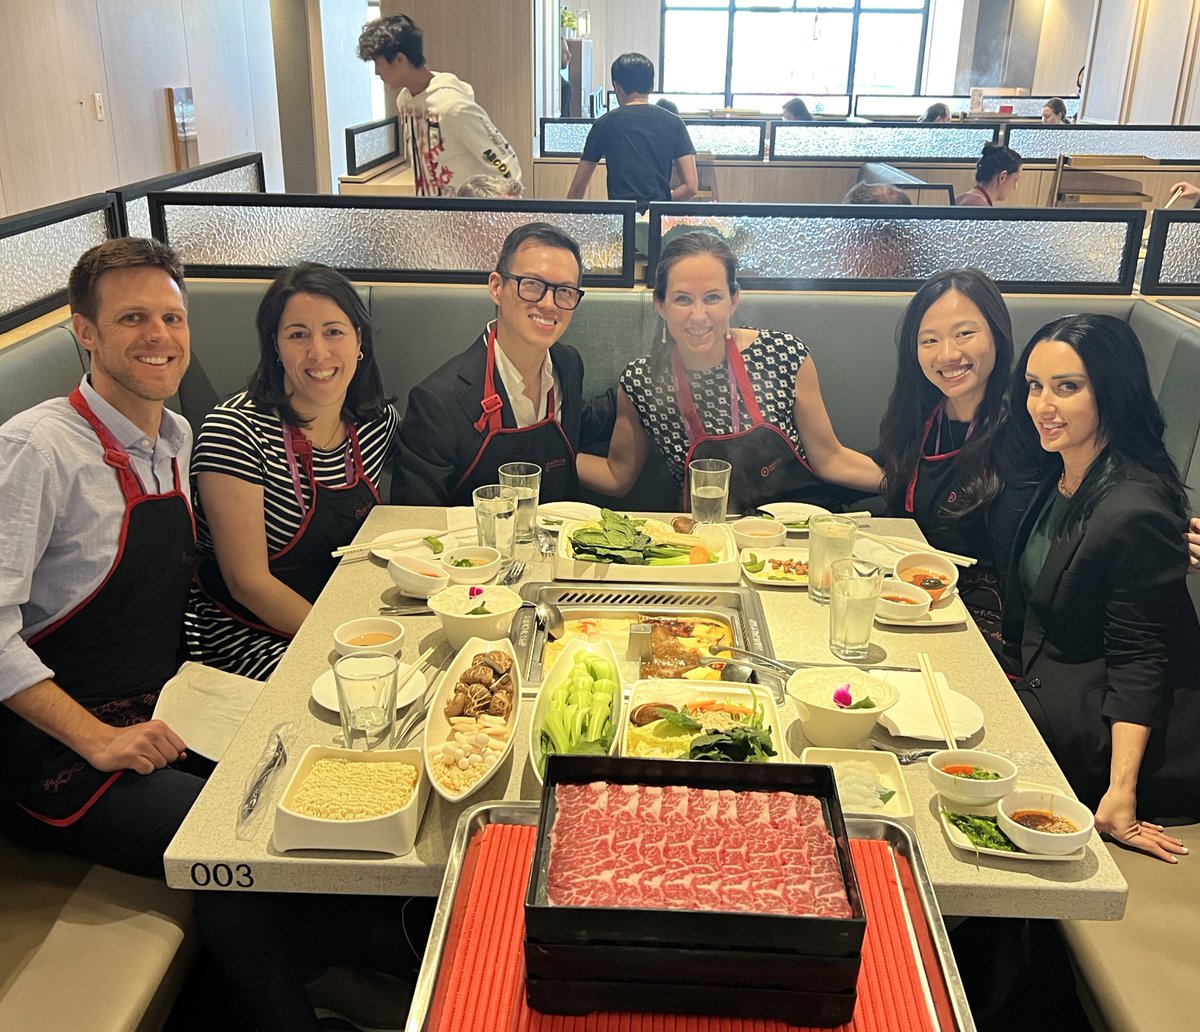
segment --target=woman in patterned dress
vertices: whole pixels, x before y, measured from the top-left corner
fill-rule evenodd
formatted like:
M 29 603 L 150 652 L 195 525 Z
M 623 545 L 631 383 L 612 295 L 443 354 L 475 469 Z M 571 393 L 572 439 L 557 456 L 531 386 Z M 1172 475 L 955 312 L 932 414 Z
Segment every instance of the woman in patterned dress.
M 614 497 L 626 494 L 640 475 L 651 446 L 664 454 L 677 487 L 684 490 L 686 465 L 695 458 L 721 458 L 731 462 L 730 509 L 741 512 L 777 500 L 829 501 L 831 483 L 873 494 L 879 490 L 882 472 L 873 460 L 840 444 L 822 400 L 816 368 L 805 344 L 788 332 L 730 327 L 739 302 L 736 256 L 721 238 L 707 231 L 682 234 L 666 245 L 657 265 L 654 290 L 655 306 L 664 323 L 661 344 L 625 368 L 618 391 L 617 417 L 607 457 L 580 454 L 577 467 L 583 485 Z

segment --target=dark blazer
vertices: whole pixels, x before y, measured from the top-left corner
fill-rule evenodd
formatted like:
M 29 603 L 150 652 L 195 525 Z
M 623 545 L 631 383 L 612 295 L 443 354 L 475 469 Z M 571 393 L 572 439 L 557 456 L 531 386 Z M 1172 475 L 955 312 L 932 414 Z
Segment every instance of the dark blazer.
M 1136 468 L 1124 476 L 1102 499 L 1082 526 L 1075 525 L 1052 546 L 1032 593 L 1027 598 L 1016 569 L 1020 556 L 1055 481 L 1044 482 L 1018 529 L 1005 600 L 1004 627 L 1006 642 L 1018 643 L 1024 680 L 1017 688 L 1019 696 L 1080 799 L 1094 809 L 1108 787 L 1111 748 L 1110 722 L 1123 720 L 1153 728 L 1139 774 L 1138 814 L 1147 818 L 1200 817 L 1200 626 L 1185 585 L 1187 562 L 1183 520 L 1171 508 L 1154 475 Z
M 414 505 L 451 505 L 455 487 L 471 465 L 487 435 L 473 426 L 480 417 L 486 365 L 486 338 L 482 333 L 471 346 L 448 361 L 410 391 L 406 413 L 399 433 L 390 499 L 393 504 Z M 549 350 L 554 370 L 562 389 L 560 425 L 575 451 L 604 430 L 591 427 L 593 409 L 582 402 L 583 362 L 577 350 L 560 342 Z M 503 427 L 515 428 L 517 424 L 501 378 L 496 373 L 493 384 L 504 403 L 501 413 Z

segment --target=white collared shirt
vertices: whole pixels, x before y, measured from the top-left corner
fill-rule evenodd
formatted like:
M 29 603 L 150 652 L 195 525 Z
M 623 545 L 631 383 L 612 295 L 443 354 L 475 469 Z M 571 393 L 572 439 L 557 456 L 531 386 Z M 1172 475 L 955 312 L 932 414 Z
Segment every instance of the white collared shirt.
M 495 347 L 495 366 L 509 399 L 518 429 L 528 427 L 546 418 L 546 399 L 550 389 L 554 389 L 555 407 L 554 418 L 561 423 L 562 399 L 562 390 L 548 350 L 540 370 L 540 380 L 537 403 L 531 401 L 525 394 L 526 381 L 498 343 Z

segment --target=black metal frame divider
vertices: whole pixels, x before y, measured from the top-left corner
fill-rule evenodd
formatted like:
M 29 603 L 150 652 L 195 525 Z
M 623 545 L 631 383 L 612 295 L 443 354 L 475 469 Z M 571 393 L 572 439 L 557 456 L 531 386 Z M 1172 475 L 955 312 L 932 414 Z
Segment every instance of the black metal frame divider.
M 347 175 L 356 176 L 387 162 L 395 160 L 400 157 L 403 151 L 398 114 L 386 118 L 345 128 L 345 139 L 347 166 Z M 358 164 L 355 142 L 357 137 L 381 128 L 386 128 L 390 124 L 395 124 L 395 147 L 386 153 L 362 164 Z
M 1118 282 L 1040 281 L 995 278 L 1004 293 L 1051 294 L 1088 294 L 1129 295 L 1133 290 L 1145 214 L 1143 209 L 1018 209 L 898 205 L 894 206 L 726 204 L 716 203 L 652 203 L 649 209 L 650 225 L 646 282 L 652 285 L 662 244 L 662 219 L 677 216 L 704 217 L 715 220 L 739 217 L 810 219 L 831 219 L 862 222 L 947 220 L 955 221 L 1115 223 L 1126 226 Z M 915 291 L 923 281 L 919 279 L 759 277 L 739 274 L 739 283 L 743 289 L 818 291 Z M 978 264 L 987 272 L 986 261 Z
M 1171 226 L 1182 223 L 1200 223 L 1200 209 L 1160 210 L 1154 210 L 1146 248 L 1146 256 L 1139 288 L 1143 295 L 1183 295 L 1200 296 L 1200 281 L 1165 283 L 1161 281 L 1162 267 Z M 1200 255 L 1196 262 L 1200 266 Z
M 1148 132 L 1164 132 L 1172 135 L 1185 133 L 1194 134 L 1200 133 L 1200 126 L 1189 124 L 1174 125 L 1164 124 L 1078 124 L 1046 125 L 1038 123 L 1021 124 L 1004 122 L 1005 131 L 1004 142 L 1021 153 L 1023 165 L 1045 165 L 1052 166 L 1056 163 L 1059 153 L 1076 153 L 1064 147 L 1049 156 L 1040 156 L 1013 144 L 1012 139 L 1013 132 L 1040 134 L 1065 134 L 1087 132 L 1115 133 Z M 1200 154 L 1191 158 L 1156 158 L 1157 163 L 1164 166 L 1177 165 L 1194 165 L 1200 163 Z M 1102 155 L 1107 152 L 1093 150 L 1085 153 L 1098 153 Z
M 925 102 L 926 109 L 935 102 L 946 102 L 950 107 L 952 113 L 961 106 L 957 103 L 962 101 L 961 110 L 969 109 L 970 95 L 910 95 L 878 94 L 853 94 L 853 116 L 858 117 L 872 118 L 871 114 L 859 110 L 860 104 L 883 100 L 901 101 L 906 100 Z M 947 123 L 923 123 L 927 124 L 949 124 Z
M 9 238 L 95 212 L 104 212 L 108 237 L 122 236 L 121 227 L 121 216 L 117 197 L 111 192 L 92 195 L 10 216 L 0 219 L 0 239 Z M 5 332 L 30 320 L 62 306 L 66 302 L 67 292 L 65 278 L 63 286 L 44 297 L 0 315 L 0 333 Z
M 994 122 L 918 123 L 908 121 L 880 121 L 867 123 L 848 121 L 796 122 L 772 121 L 771 126 L 769 162 L 810 162 L 853 161 L 857 162 L 870 161 L 888 163 L 900 162 L 943 163 L 963 164 L 976 159 L 972 157 L 908 154 L 881 155 L 875 154 L 868 157 L 860 154 L 785 155 L 777 153 L 776 138 L 780 131 L 787 133 L 802 128 L 825 129 L 835 127 L 862 130 L 889 128 L 933 133 L 990 130 L 992 142 L 999 142 L 1001 125 Z
M 149 194 L 151 224 L 155 238 L 171 243 L 164 209 L 171 206 L 212 207 L 292 208 L 413 210 L 451 212 L 528 212 L 532 214 L 618 214 L 622 216 L 622 265 L 620 274 L 584 272 L 583 286 L 633 287 L 636 207 L 633 201 L 578 201 L 527 199 L 425 198 L 372 195 L 255 194 L 186 192 Z M 448 270 L 344 267 L 340 269 L 349 279 L 386 282 L 456 283 L 477 284 L 493 269 L 490 263 L 475 269 Z M 271 278 L 283 265 L 199 265 L 187 263 L 188 277 Z
M 723 160 L 762 160 L 765 152 L 767 118 L 694 118 L 684 117 L 683 120 L 688 127 L 696 126 L 731 127 L 753 127 L 759 129 L 759 142 L 756 151 L 729 151 L 717 150 L 709 151 L 715 158 Z M 546 136 L 547 125 L 567 124 L 590 125 L 596 121 L 592 118 L 560 117 L 546 118 L 539 119 L 539 157 L 564 157 L 579 158 L 582 150 L 547 149 Z
M 548 118 L 544 117 L 539 120 L 539 157 L 562 157 L 579 158 L 582 150 L 548 150 L 546 143 L 546 124 L 585 124 L 590 126 L 597 120 L 593 118 L 563 117 Z
M 236 156 L 207 163 L 185 170 L 169 173 L 107 191 L 116 197 L 119 220 L 119 235 L 128 235 L 127 206 L 129 201 L 165 191 L 169 191 L 186 184 L 241 167 L 253 166 L 257 172 L 258 192 L 265 192 L 265 177 L 262 152 L 248 152 Z

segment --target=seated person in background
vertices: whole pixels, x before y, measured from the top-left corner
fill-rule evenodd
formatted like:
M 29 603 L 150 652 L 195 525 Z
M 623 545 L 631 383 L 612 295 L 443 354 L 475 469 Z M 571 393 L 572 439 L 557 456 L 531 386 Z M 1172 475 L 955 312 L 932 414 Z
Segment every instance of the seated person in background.
M 1002 144 L 988 142 L 983 145 L 982 154 L 976 166 L 975 185 L 972 189 L 955 197 L 957 206 L 991 206 L 1004 201 L 1013 194 L 1019 185 L 1022 162 L 1021 154 Z
M 935 102 L 928 107 L 925 113 L 919 121 L 922 123 L 948 123 L 952 121 L 951 114 L 949 107 L 945 102 Z
M 619 107 L 600 117 L 589 131 L 576 172 L 567 194 L 568 199 L 582 199 L 601 157 L 607 161 L 607 187 L 609 200 L 636 200 L 639 212 L 644 212 L 652 201 L 687 200 L 697 192 L 695 150 L 685 125 L 679 116 L 647 101 L 654 84 L 654 65 L 642 54 L 628 53 L 618 57 L 611 66 L 611 76 Z M 670 185 L 673 167 L 678 169 L 682 184 L 672 192 Z
M 878 491 L 883 471 L 870 459 L 841 445 L 832 428 L 821 395 L 816 370 L 805 345 L 789 333 L 731 327 L 730 321 L 738 305 L 737 258 L 724 240 L 710 232 L 691 232 L 675 237 L 664 247 L 656 269 L 654 299 L 664 324 L 661 344 L 629 365 L 621 376 L 616 422 L 607 457 L 580 455 L 578 465 L 581 482 L 591 490 L 618 497 L 627 494 L 641 473 L 651 446 L 665 456 L 677 486 L 683 492 L 687 465 L 695 458 L 718 458 L 731 462 L 730 507 L 735 513 L 775 500 L 827 500 L 828 481 L 871 493 Z
M 455 195 L 461 197 L 486 198 L 523 198 L 523 188 L 520 181 L 495 175 L 474 175 L 465 180 L 459 187 Z
M 338 271 L 307 261 L 283 270 L 268 289 L 258 309 L 259 362 L 246 390 L 221 403 L 205 417 L 192 462 L 201 560 L 188 613 L 188 640 L 193 657 L 209 665 L 260 680 L 269 677 L 337 564 L 330 551 L 350 542 L 379 497 L 376 485 L 394 441 L 399 419 L 385 396 L 374 356 L 369 312 L 353 285 Z
M 655 102 L 657 106 L 679 117 L 680 112 L 677 104 L 666 97 L 662 97 Z
M 813 117 L 804 100 L 799 97 L 794 97 L 785 102 L 782 107 L 782 116 L 784 121 L 814 121 Z
M 446 363 L 411 390 L 399 438 L 391 496 L 393 505 L 471 505 L 474 488 L 498 482 L 498 467 L 512 461 L 531 461 L 542 467 L 540 500 L 544 502 L 576 498 L 578 491 L 574 459 L 582 441 L 598 440 L 606 430 L 592 430 L 590 408 L 583 403 L 583 363 L 577 349 L 560 342 L 584 293 L 580 288 L 582 263 L 577 243 L 565 232 L 546 223 L 532 223 L 514 229 L 505 240 L 488 286 L 497 314 L 471 346 Z
M 1064 101 L 1056 97 L 1050 99 L 1043 107 L 1041 115 L 1042 123 L 1048 125 L 1059 125 L 1068 123 L 1067 111 Z
M 861 182 L 855 184 L 844 197 L 842 203 L 847 204 L 908 205 L 912 202 L 907 192 L 891 185 L 885 184 L 872 184 Z
M 1039 488 L 1019 528 L 1004 609 L 1005 638 L 1024 678 L 1017 692 L 1079 798 L 1096 812 L 1096 829 L 1121 844 L 1172 862 L 1185 849 L 1160 825 L 1200 821 L 1200 629 L 1184 583 L 1186 496 L 1179 475 L 1163 444 L 1164 419 L 1152 393 L 1142 348 L 1128 324 L 1109 315 L 1078 315 L 1050 322 L 1033 336 L 1013 371 L 1011 430 Z
M 1194 185 L 1186 182 L 1180 182 L 1173 185 L 1172 189 L 1172 193 L 1179 191 L 1181 199 L 1192 201 L 1195 207 L 1200 207 L 1200 187 Z

